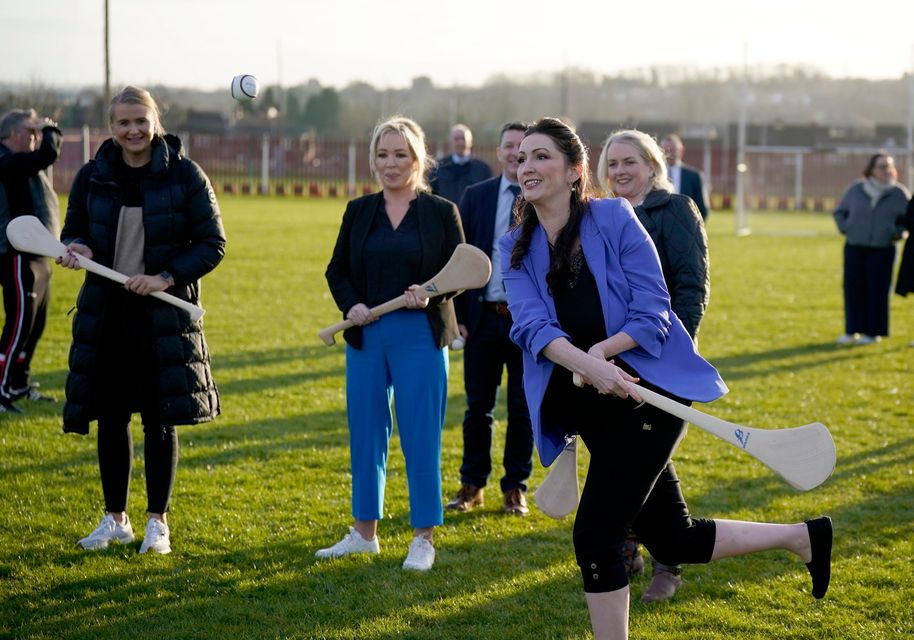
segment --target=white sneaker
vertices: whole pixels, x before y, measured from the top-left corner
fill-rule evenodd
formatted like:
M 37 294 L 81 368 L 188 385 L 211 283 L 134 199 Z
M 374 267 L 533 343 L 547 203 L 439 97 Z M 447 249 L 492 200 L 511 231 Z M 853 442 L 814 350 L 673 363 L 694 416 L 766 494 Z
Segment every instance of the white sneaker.
M 844 334 L 836 340 L 836 344 L 852 344 L 858 341 L 858 334 Z
M 149 518 L 146 528 L 144 539 L 139 551 L 140 555 L 151 550 L 159 554 L 169 554 L 172 550 L 170 544 L 170 530 L 166 523 L 154 518 Z
M 403 568 L 408 570 L 423 571 L 427 571 L 431 569 L 434 563 L 435 557 L 435 550 L 431 542 L 423 536 L 416 536 L 410 544 L 408 556 L 403 564 Z
M 344 536 L 342 540 L 330 547 L 321 549 L 315 553 L 315 557 L 320 558 L 336 558 L 358 553 L 366 553 L 377 554 L 380 552 L 379 541 L 377 536 L 370 540 L 365 540 L 355 528 L 350 527 L 349 532 Z
M 857 340 L 857 344 L 862 345 L 877 343 L 881 341 L 881 336 L 875 336 L 863 335 Z
M 107 514 L 93 532 L 86 537 L 77 542 L 77 546 L 87 550 L 104 549 L 108 547 L 110 542 L 117 542 L 123 544 L 131 543 L 135 538 L 132 526 L 126 514 L 123 523 L 118 523 L 111 514 Z

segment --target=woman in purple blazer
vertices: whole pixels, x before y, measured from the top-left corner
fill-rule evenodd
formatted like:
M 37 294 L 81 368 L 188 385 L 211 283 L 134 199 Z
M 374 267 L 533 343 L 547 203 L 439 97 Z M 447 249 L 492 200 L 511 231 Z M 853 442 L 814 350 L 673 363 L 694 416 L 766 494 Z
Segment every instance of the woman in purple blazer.
M 694 563 L 770 549 L 788 549 L 805 561 L 812 576 L 814 597 L 821 598 L 829 587 L 832 529 L 829 517 L 788 525 L 691 518 L 675 474 L 665 471 L 673 451 L 685 432 L 685 422 L 640 401 L 630 382 L 637 382 L 681 402 L 715 400 L 728 390 L 716 370 L 698 354 L 686 330 L 672 311 L 655 247 L 625 199 L 599 200 L 591 199 L 586 149 L 574 131 L 557 119 L 544 118 L 529 128 L 520 147 L 518 176 L 524 194 L 515 211 L 516 227 L 501 239 L 503 275 L 514 324 L 510 335 L 524 352 L 524 385 L 541 462 L 548 467 L 563 448 L 566 436 L 580 435 L 592 456 L 574 526 L 574 548 L 581 571 L 595 638 L 627 638 L 629 589 L 621 549 L 630 528 L 654 556 L 664 564 Z M 580 389 L 573 384 L 574 372 L 587 383 Z

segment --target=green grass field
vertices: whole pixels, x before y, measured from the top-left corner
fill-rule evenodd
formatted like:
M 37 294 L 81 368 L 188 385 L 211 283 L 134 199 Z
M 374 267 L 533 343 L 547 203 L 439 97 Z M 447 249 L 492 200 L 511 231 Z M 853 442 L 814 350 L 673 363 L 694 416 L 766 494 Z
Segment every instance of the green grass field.
M 323 347 L 315 331 L 340 319 L 322 278 L 345 202 L 224 196 L 221 201 L 229 243 L 225 262 L 204 283 L 205 324 L 225 413 L 213 424 L 181 428 L 182 457 L 170 516 L 174 554 L 154 557 L 137 555 L 138 543 L 97 552 L 80 551 L 73 543 L 95 527 L 103 509 L 94 438 L 61 434 L 59 406 L 24 402 L 28 416 L 0 415 L 0 638 L 184 638 L 471 639 L 590 638 L 589 621 L 571 543 L 571 518 L 556 522 L 536 511 L 527 519 L 502 516 L 495 475 L 486 508 L 464 515 L 447 514 L 435 537 L 439 560 L 429 574 L 406 573 L 400 567 L 410 540 L 403 459 L 393 439 L 380 557 L 315 562 L 314 550 L 337 540 L 350 522 L 347 436 L 343 387 L 344 349 Z M 709 224 L 713 295 L 700 338 L 701 352 L 720 369 L 732 393 L 702 409 L 728 420 L 758 427 L 787 427 L 819 420 L 830 426 L 838 447 L 838 469 L 825 485 L 808 493 L 795 492 L 756 461 L 694 428 L 675 456 L 693 514 L 789 522 L 824 513 L 833 516 L 836 532 L 832 587 L 824 601 L 814 601 L 804 565 L 784 551 L 684 568 L 685 584 L 674 601 L 647 606 L 637 602 L 648 578 L 633 580 L 632 639 L 856 639 L 911 638 L 914 591 L 914 433 L 912 429 L 914 302 L 893 297 L 893 337 L 871 346 L 839 347 L 832 343 L 842 330 L 841 242 L 828 215 L 752 214 L 752 236 L 735 238 L 732 215 L 714 212 Z M 71 309 L 82 275 L 56 269 L 49 325 L 32 368 L 44 391 L 63 398 Z M 462 365 L 459 354 L 451 356 L 451 391 L 444 436 L 443 471 L 446 493 L 457 490 L 461 451 Z M 145 494 L 139 421 L 133 427 L 137 452 L 130 512 L 142 534 Z M 504 410 L 500 406 L 494 459 L 501 460 Z M 537 463 L 532 487 L 546 475 Z

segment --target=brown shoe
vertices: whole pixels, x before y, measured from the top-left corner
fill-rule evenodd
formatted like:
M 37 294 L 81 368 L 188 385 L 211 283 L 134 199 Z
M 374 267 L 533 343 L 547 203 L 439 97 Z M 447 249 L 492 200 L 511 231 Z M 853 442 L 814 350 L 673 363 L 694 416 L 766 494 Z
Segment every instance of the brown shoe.
M 681 577 L 681 567 L 665 565 L 653 560 L 653 577 L 648 587 L 640 600 L 645 603 L 650 603 L 665 600 L 672 598 L 682 585 L 683 581 Z
M 529 514 L 529 510 L 524 492 L 519 488 L 513 488 L 504 493 L 504 504 L 503 509 L 505 513 L 526 516 Z
M 446 504 L 446 510 L 453 511 L 466 512 L 484 504 L 483 489 L 470 484 L 463 484 L 457 493 L 454 499 Z
M 628 576 L 640 575 L 644 573 L 644 561 L 637 538 L 634 534 L 629 534 L 623 545 L 623 560 L 625 569 Z

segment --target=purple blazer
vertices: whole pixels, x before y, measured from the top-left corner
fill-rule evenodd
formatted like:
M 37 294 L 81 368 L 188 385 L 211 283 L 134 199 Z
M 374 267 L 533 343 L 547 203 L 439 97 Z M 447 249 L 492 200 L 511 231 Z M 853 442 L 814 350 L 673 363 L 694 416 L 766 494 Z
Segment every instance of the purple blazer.
M 657 252 L 650 238 L 626 199 L 594 199 L 581 221 L 580 238 L 585 260 L 595 277 L 609 337 L 623 330 L 640 345 L 617 356 L 633 368 L 641 378 L 681 398 L 703 402 L 713 401 L 729 391 L 716 369 L 700 356 L 681 322 L 672 311 Z M 543 423 L 540 407 L 555 364 L 543 355 L 544 348 L 555 339 L 568 336 L 559 325 L 552 296 L 547 293 L 546 275 L 549 268 L 549 251 L 545 231 L 538 225 L 533 234 L 529 250 L 517 269 L 510 269 L 511 252 L 520 230 L 514 229 L 501 238 L 502 271 L 513 321 L 510 338 L 523 350 L 525 392 L 531 416 L 535 443 L 543 466 L 549 466 L 565 446 L 564 436 L 574 432 L 574 425 Z

